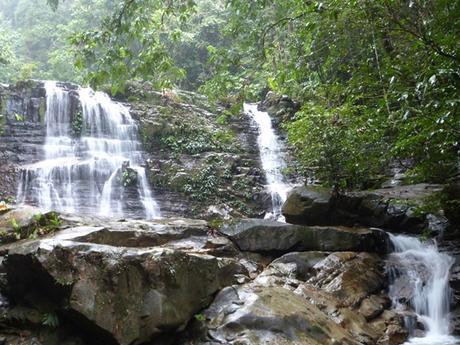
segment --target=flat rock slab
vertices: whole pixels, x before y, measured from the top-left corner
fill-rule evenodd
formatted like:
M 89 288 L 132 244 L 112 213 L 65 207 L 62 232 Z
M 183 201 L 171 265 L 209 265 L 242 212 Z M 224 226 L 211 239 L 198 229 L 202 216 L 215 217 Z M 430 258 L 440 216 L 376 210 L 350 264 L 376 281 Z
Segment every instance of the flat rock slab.
M 235 225 L 230 225 L 223 228 L 221 232 L 229 237 L 242 251 L 257 252 L 268 252 L 285 253 L 295 251 L 360 251 L 382 253 L 387 253 L 390 247 L 388 235 L 384 232 L 378 229 L 322 226 L 304 226 L 288 224 L 269 220 L 253 219 L 246 219 Z
M 7 285 L 3 291 L 13 305 L 47 305 L 60 314 L 73 321 L 82 332 L 89 332 L 102 344 L 134 345 L 144 343 L 163 333 L 182 330 L 195 315 L 212 301 L 214 295 L 224 287 L 236 283 L 238 278 L 247 275 L 247 271 L 235 258 L 224 255 L 222 248 L 237 252 L 232 243 L 223 236 L 208 237 L 206 222 L 180 219 L 174 219 L 149 222 L 132 220 L 119 222 L 115 221 L 87 220 L 71 217 L 64 220 L 63 226 L 68 228 L 37 240 L 20 241 L 0 247 L 0 252 L 5 254 L 2 264 L 6 277 Z

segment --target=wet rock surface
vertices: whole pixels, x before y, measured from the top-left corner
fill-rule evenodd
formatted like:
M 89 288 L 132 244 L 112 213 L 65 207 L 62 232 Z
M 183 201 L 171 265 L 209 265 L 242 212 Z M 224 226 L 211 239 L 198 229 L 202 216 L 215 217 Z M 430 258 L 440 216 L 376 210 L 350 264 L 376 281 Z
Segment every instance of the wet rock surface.
M 18 166 L 24 162 L 31 163 L 39 159 L 41 145 L 44 143 L 45 129 L 41 120 L 43 119 L 45 103 L 43 83 L 31 82 L 29 83 L 22 83 L 15 86 L 10 86 L 4 85 L 0 86 L 0 199 L 4 200 L 13 199 L 16 194 L 18 179 Z
M 388 344 L 381 341 L 393 327 L 400 331 L 398 318 L 389 311 L 386 300 L 382 257 L 377 254 L 355 251 L 331 252 L 324 249 L 313 251 L 307 250 L 274 253 L 272 248 L 255 253 L 241 251 L 230 233 L 213 231 L 206 221 L 174 218 L 150 221 L 88 217 L 60 214 L 57 231 L 0 246 L 0 292 L 7 298 L 1 303 L 0 334 L 12 344 L 36 344 L 82 344 L 273 344 Z M 34 219 L 35 208 L 24 212 L 24 219 Z M 18 216 L 17 209 L 0 215 L 0 221 L 11 212 Z M 273 232 L 292 230 L 267 227 Z M 248 220 L 246 225 L 256 221 Z
M 265 177 L 260 165 L 257 147 L 257 129 L 248 116 L 242 113 L 233 115 L 225 108 L 212 106 L 203 95 L 182 91 L 162 93 L 153 90 L 148 83 L 129 85 L 127 100 L 131 106 L 131 113 L 138 121 L 144 148 L 147 153 L 146 162 L 148 175 L 163 215 L 211 219 L 216 218 L 223 219 L 233 217 L 262 216 L 270 203 L 270 197 L 264 189 Z
M 43 305 L 47 305 L 57 319 L 66 320 L 77 328 L 81 327 L 95 339 L 92 343 L 117 344 L 136 344 L 145 343 L 160 334 L 183 329 L 194 315 L 210 303 L 214 294 L 224 287 L 236 283 L 237 277 L 247 275 L 247 270 L 238 261 L 238 254 L 230 241 L 217 235 L 208 236 L 206 222 L 181 219 L 162 220 L 157 222 L 129 221 L 117 221 L 99 218 L 85 219 L 62 215 L 61 231 L 40 238 L 17 242 L 4 246 L 0 250 L 4 256 L 2 265 L 5 276 L 5 285 L 2 289 L 12 307 L 30 308 L 39 316 L 37 322 L 41 323 L 41 317 L 50 313 Z
M 288 254 L 274 261 L 253 281 L 243 285 L 227 287 L 218 294 L 209 308 L 202 312 L 200 319 L 194 322 L 194 338 L 183 340 L 182 344 L 339 344 L 389 344 L 393 334 L 399 334 L 402 342 L 408 337 L 402 326 L 402 320 L 395 314 L 389 310 L 389 305 L 384 294 L 384 281 L 383 262 L 379 256 L 374 254 L 350 252 L 328 254 L 324 252 L 300 252 Z M 379 312 L 374 311 L 366 318 L 361 314 L 369 301 L 373 301 Z M 350 274 L 354 271 L 361 272 L 372 272 L 358 280 Z M 374 283 L 360 284 L 367 278 L 375 278 Z M 350 300 L 344 300 L 344 294 L 352 296 Z M 333 275 L 329 282 L 326 277 Z M 344 266 L 348 267 L 342 272 Z
M 271 201 L 264 188 L 265 178 L 260 166 L 256 142 L 257 130 L 245 114 L 231 115 L 223 108 L 211 106 L 204 96 L 187 91 L 160 93 L 147 84 L 129 85 L 126 93 L 118 100 L 129 106 L 131 114 L 138 122 L 140 139 L 146 152 L 144 159 L 150 184 L 164 216 L 180 216 L 209 219 L 248 216 L 258 217 L 262 215 Z M 46 110 L 46 94 L 43 81 L 25 81 L 12 86 L 0 85 L 0 200 L 13 201 L 16 196 L 20 179 L 20 166 L 35 163 L 43 159 L 46 130 L 44 121 Z M 70 92 L 71 119 L 79 113 L 77 85 L 65 83 L 58 84 Z M 130 199 L 132 190 L 125 188 L 125 199 Z
M 292 251 L 362 251 L 385 253 L 390 249 L 388 235 L 384 232 L 378 229 L 356 228 L 343 227 L 301 226 L 277 222 L 276 221 L 256 219 L 246 219 L 235 225 L 224 227 L 221 231 L 231 239 L 242 251 L 286 253 Z
M 370 191 L 357 192 L 334 196 L 330 190 L 316 186 L 309 186 L 297 187 L 291 191 L 286 202 L 283 207 L 283 214 L 288 222 L 295 224 L 308 225 L 358 225 L 376 227 L 388 229 L 393 232 L 418 233 L 426 232 L 437 235 L 443 233 L 448 226 L 447 219 L 440 215 L 430 214 L 420 211 L 420 207 L 426 199 L 442 190 L 442 185 L 418 184 L 420 185 L 400 186 Z

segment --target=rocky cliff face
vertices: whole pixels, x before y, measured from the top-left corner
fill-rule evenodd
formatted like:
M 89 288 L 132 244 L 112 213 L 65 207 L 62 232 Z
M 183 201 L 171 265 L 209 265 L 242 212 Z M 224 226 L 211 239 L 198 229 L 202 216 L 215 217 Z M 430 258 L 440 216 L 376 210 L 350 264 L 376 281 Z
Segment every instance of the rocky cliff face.
M 146 85 L 130 85 L 125 94 L 119 99 L 131 106 L 131 114 L 138 120 L 141 138 L 146 152 L 145 161 L 151 186 L 164 216 L 179 215 L 200 218 L 224 218 L 230 216 L 259 216 L 263 214 L 270 197 L 263 191 L 264 175 L 260 168 L 256 139 L 257 133 L 246 116 L 241 114 L 232 115 L 223 109 L 212 108 L 203 96 L 191 93 L 160 93 L 153 90 Z M 42 159 L 46 131 L 44 120 L 46 109 L 46 97 L 43 81 L 27 81 L 16 85 L 0 87 L 0 199 L 13 199 L 16 194 L 20 166 L 36 162 Z M 72 117 L 78 110 L 78 95 L 72 98 L 75 102 Z M 77 89 L 76 85 L 62 84 L 68 89 Z
M 224 109 L 211 106 L 203 96 L 188 92 L 168 92 L 160 93 L 151 89 L 147 83 L 143 85 L 132 85 L 127 89 L 127 99 L 131 105 L 132 113 L 139 121 L 141 136 L 147 155 L 147 164 L 151 184 L 165 216 L 176 215 L 198 218 L 224 218 L 230 216 L 262 216 L 270 203 L 269 196 L 264 190 L 264 174 L 260 166 L 260 160 L 257 145 L 257 130 L 245 114 L 232 114 Z
M 41 155 L 41 146 L 44 142 L 45 130 L 43 121 L 46 107 L 45 93 L 42 82 L 30 82 L 19 83 L 14 86 L 0 85 L 0 198 L 5 199 L 12 198 L 16 195 L 17 171 L 19 165 L 31 163 L 38 161 Z

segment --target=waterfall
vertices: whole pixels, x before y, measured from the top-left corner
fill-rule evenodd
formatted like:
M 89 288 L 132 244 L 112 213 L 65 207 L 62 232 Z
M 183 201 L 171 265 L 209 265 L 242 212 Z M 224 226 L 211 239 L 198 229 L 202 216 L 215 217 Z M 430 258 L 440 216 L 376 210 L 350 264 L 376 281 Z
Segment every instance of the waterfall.
M 286 182 L 282 170 L 286 168 L 286 164 L 283 158 L 283 147 L 274 130 L 272 124 L 270 117 L 267 112 L 262 112 L 257 109 L 257 104 L 244 104 L 244 112 L 249 115 L 257 127 L 259 132 L 258 139 L 258 145 L 263 169 L 265 173 L 267 184 L 267 188 L 271 196 L 272 206 L 271 212 L 267 213 L 265 217 L 281 221 L 285 221 L 281 213 L 282 204 L 286 201 L 288 191 L 292 188 Z
M 111 100 L 107 94 L 87 88 L 69 91 L 61 87 L 55 82 L 47 81 L 45 85 L 46 93 L 46 112 L 45 116 L 46 136 L 44 147 L 44 159 L 36 163 L 23 167 L 17 196 L 18 202 L 36 205 L 47 210 L 55 210 L 73 213 L 92 214 L 121 217 L 126 216 L 152 218 L 159 218 L 159 210 L 150 190 L 145 171 L 142 165 L 142 156 L 141 145 L 138 139 L 138 127 L 125 106 Z
M 416 344 L 437 345 L 460 344 L 460 339 L 449 335 L 449 309 L 451 298 L 451 293 L 449 285 L 449 271 L 455 259 L 445 253 L 439 252 L 436 243 L 424 243 L 417 238 L 401 235 L 389 235 L 396 251 L 389 256 L 388 264 L 391 282 L 389 290 L 389 294 L 393 302 L 394 307 L 405 316 L 405 323 L 412 337 L 406 344 Z M 417 323 L 422 323 L 426 333 L 421 336 L 415 333 Z M 407 303 L 416 314 L 412 316 L 407 307 Z

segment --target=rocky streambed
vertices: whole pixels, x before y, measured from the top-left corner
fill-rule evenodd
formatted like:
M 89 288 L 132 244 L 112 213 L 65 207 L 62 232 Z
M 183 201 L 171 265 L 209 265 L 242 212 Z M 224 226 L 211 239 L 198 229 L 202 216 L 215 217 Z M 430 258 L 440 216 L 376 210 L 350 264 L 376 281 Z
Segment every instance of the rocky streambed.
M 387 281 L 384 266 L 385 253 L 390 250 L 387 233 L 376 229 L 290 225 L 264 220 L 249 219 L 214 231 L 205 221 L 185 219 L 168 219 L 151 221 L 81 217 L 63 214 L 37 216 L 38 210 L 26 207 L 5 212 L 1 217 L 5 233 L 27 234 L 27 238 L 1 245 L 1 342 L 8 344 L 307 344 L 401 344 L 407 335 L 400 318 L 392 309 L 387 294 Z M 43 228 L 42 235 L 34 235 L 33 227 Z M 12 212 L 16 225 L 11 227 Z M 46 227 L 53 227 L 47 235 Z M 49 219 L 36 223 L 42 217 Z

